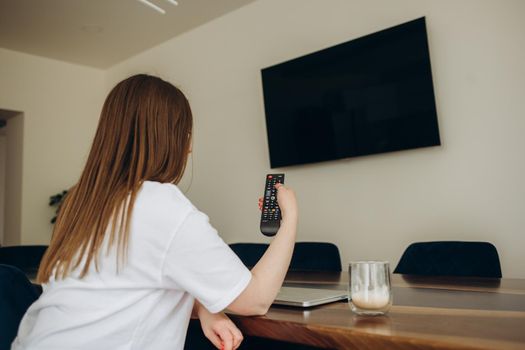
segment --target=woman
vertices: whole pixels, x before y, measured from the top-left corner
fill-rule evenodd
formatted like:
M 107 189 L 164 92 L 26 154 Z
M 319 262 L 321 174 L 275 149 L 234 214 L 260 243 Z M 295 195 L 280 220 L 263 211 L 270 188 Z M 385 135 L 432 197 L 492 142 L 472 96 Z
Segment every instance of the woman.
M 94 141 L 85 167 L 78 182 L 69 192 L 58 216 L 50 245 L 43 260 L 37 277 L 44 290 L 40 299 L 31 306 L 22 321 L 12 349 L 182 349 L 191 312 L 199 317 L 204 333 L 217 348 L 236 349 L 242 340 L 241 333 L 222 311 L 226 309 L 241 315 L 265 315 L 280 288 L 290 261 L 296 235 L 297 207 L 294 193 L 283 186 L 278 186 L 278 201 L 282 209 L 281 228 L 265 254 L 250 272 L 210 226 L 207 216 L 194 207 L 176 186 L 183 174 L 191 147 L 192 115 L 188 101 L 179 89 L 158 78 L 146 75 L 136 75 L 121 82 L 110 92 L 104 104 Z

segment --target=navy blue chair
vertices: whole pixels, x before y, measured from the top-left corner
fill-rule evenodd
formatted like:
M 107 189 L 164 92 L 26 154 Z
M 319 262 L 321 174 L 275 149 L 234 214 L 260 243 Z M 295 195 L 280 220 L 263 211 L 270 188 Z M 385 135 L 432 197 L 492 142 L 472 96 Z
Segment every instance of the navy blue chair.
M 15 267 L 7 265 L 0 265 L 0 350 L 9 350 L 12 342 L 16 336 L 20 322 L 26 311 L 33 302 L 38 299 L 39 295 L 38 291 L 30 282 L 22 271 Z
M 263 243 L 234 243 L 229 245 L 230 247 L 240 259 L 249 269 L 253 268 L 263 255 L 268 247 L 270 245 Z
M 21 270 L 27 275 L 32 276 L 37 274 L 40 263 L 45 252 L 46 252 L 47 246 L 41 245 L 27 245 L 25 246 L 16 246 L 0 247 L 0 264 L 2 264 L 14 266 Z
M 498 252 L 492 243 L 483 242 L 444 241 L 438 241 L 434 242 L 420 242 L 411 244 L 405 251 L 393 273 L 428 276 L 446 276 L 502 278 L 502 275 Z
M 335 244 L 323 242 L 296 242 L 291 262 L 289 267 L 289 271 L 328 271 L 341 272 L 341 260 L 339 250 Z M 241 260 L 248 268 L 252 268 L 259 260 L 267 249 L 269 245 L 264 243 L 234 243 L 229 245 L 233 251 L 238 255 Z
M 289 269 L 289 271 L 297 271 L 306 272 L 310 271 L 329 272 L 341 272 L 342 269 L 340 253 L 338 248 L 334 243 L 320 242 L 297 242 L 295 245 L 293 254 Z

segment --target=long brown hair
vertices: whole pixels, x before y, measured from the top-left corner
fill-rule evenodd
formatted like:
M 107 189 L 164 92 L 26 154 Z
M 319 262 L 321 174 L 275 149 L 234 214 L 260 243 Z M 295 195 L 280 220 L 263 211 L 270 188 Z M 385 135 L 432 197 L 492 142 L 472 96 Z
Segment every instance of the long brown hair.
M 68 193 L 60 209 L 55 225 L 50 245 L 42 261 L 38 275 L 38 281 L 45 284 L 54 273 L 56 278 L 64 278 L 83 262 L 80 277 L 85 277 L 92 262 L 98 268 L 97 257 L 106 234 L 110 234 L 108 248 L 117 246 L 117 266 L 125 261 L 129 235 L 129 225 L 135 199 L 143 182 L 147 180 L 165 183 L 178 183 L 184 172 L 190 147 L 193 121 L 190 106 L 185 96 L 178 88 L 159 78 L 142 74 L 133 76 L 117 84 L 109 94 L 104 103 L 95 137 L 85 166 L 78 182 Z

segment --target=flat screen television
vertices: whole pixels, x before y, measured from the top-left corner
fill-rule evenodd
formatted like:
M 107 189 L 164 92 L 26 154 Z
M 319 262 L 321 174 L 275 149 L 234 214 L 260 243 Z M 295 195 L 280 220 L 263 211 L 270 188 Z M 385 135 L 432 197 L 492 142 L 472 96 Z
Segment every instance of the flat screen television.
M 310 163 L 402 150 L 440 145 L 440 141 L 429 54 L 425 21 L 424 17 L 266 68 L 261 69 L 266 122 L 271 168 Z

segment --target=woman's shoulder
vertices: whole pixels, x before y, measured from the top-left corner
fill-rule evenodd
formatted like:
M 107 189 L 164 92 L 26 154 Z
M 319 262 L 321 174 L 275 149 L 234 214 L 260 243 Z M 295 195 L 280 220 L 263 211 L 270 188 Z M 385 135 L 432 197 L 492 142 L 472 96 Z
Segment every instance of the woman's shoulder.
M 137 196 L 136 203 L 135 203 L 139 208 L 148 209 L 153 209 L 157 214 L 161 214 L 164 212 L 168 212 L 172 215 L 177 212 L 181 213 L 186 213 L 197 210 L 191 202 L 180 190 L 176 185 L 169 183 L 163 183 L 152 181 L 145 181 L 142 186 Z

